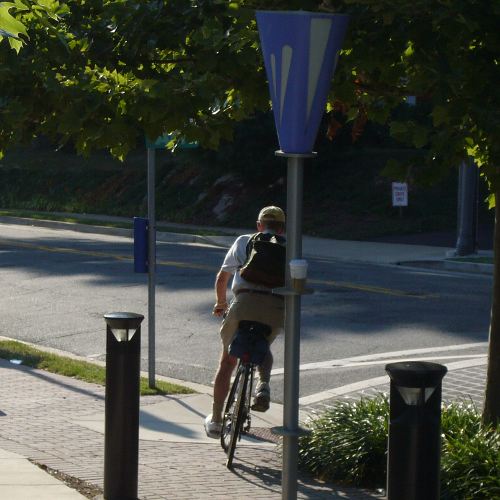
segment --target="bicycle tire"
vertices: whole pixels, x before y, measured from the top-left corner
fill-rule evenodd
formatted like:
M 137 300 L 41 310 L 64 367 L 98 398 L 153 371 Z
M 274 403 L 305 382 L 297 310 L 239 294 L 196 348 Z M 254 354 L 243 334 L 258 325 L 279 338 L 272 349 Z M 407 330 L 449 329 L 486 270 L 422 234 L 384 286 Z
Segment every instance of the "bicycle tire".
M 236 374 L 227 399 L 224 411 L 220 441 L 223 449 L 226 453 L 229 447 L 230 441 L 230 434 L 232 423 L 232 416 L 235 412 L 237 391 L 238 387 L 244 368 L 242 364 L 240 364 L 237 369 Z
M 246 392 L 245 411 L 245 420 L 242 424 L 241 431 L 242 434 L 249 434 L 251 427 L 251 404 L 253 387 L 254 383 L 254 379 L 255 365 L 251 365 L 249 368 L 249 379 Z
M 249 366 L 245 364 L 243 378 L 239 385 L 235 410 L 235 414 L 233 414 L 233 421 L 231 429 L 231 437 L 228 451 L 227 452 L 226 468 L 231 469 L 236 446 L 241 430 L 244 418 L 244 411 L 246 398 L 246 394 L 250 370 Z

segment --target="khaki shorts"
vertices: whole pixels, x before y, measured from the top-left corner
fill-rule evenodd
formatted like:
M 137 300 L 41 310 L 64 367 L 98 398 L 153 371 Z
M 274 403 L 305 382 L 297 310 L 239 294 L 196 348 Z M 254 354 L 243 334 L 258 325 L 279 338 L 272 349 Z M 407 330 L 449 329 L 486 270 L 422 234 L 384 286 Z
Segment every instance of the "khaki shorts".
M 248 293 L 239 293 L 233 300 L 223 319 L 220 331 L 221 339 L 225 350 L 228 348 L 236 332 L 239 322 L 243 320 L 257 321 L 269 325 L 272 330 L 268 340 L 270 345 L 279 333 L 283 330 L 284 322 L 284 301 L 281 297 L 271 295 Z

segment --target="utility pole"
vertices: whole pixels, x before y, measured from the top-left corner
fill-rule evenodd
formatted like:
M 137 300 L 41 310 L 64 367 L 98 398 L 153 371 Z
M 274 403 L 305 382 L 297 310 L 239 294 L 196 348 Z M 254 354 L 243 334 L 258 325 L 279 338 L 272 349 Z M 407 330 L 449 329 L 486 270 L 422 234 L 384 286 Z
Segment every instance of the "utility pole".
M 455 253 L 456 256 L 463 256 L 473 254 L 477 252 L 478 246 L 477 238 L 478 232 L 478 168 L 471 159 L 465 159 L 459 167 L 458 199 L 457 206 L 457 239 Z

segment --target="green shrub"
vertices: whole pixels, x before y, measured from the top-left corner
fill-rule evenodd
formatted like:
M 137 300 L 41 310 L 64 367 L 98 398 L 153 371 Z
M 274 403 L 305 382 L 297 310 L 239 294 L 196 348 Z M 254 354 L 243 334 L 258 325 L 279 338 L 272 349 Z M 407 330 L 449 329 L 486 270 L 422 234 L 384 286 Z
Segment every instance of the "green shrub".
M 456 439 L 468 440 L 481 430 L 481 421 L 480 416 L 476 407 L 473 403 L 467 403 L 464 401 L 455 403 L 442 407 L 441 424 L 442 435 L 448 439 Z
M 380 396 L 374 399 L 362 399 L 358 402 L 340 401 L 324 413 L 311 421 L 308 426 L 313 432 L 301 438 L 299 442 L 299 462 L 301 466 L 312 472 L 321 479 L 369 487 L 382 487 L 385 482 L 388 401 L 386 397 Z
M 489 427 L 482 427 L 479 414 L 473 405 L 452 405 L 444 410 L 442 420 L 443 442 L 441 465 L 441 482 L 442 498 L 449 500 L 500 500 L 500 433 Z
M 339 401 L 331 408 L 308 423 L 311 433 L 299 440 L 299 464 L 323 480 L 366 487 L 384 487 L 386 479 L 386 456 L 389 406 L 387 398 L 381 395 L 371 400 L 363 399 L 358 402 Z M 477 409 L 471 404 L 459 403 L 442 408 L 441 498 L 448 500 L 500 500 L 500 433 L 492 428 L 483 427 Z

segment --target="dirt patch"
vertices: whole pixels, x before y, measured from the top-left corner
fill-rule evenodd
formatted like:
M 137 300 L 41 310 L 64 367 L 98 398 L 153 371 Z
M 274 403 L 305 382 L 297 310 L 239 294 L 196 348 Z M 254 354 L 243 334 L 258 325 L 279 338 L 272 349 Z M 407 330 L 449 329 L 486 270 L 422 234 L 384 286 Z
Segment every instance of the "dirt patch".
M 61 481 L 71 488 L 77 491 L 84 496 L 89 499 L 93 499 L 98 496 L 103 494 L 103 490 L 95 485 L 79 479 L 51 468 L 45 465 L 32 460 L 29 460 L 33 463 L 52 476 Z

